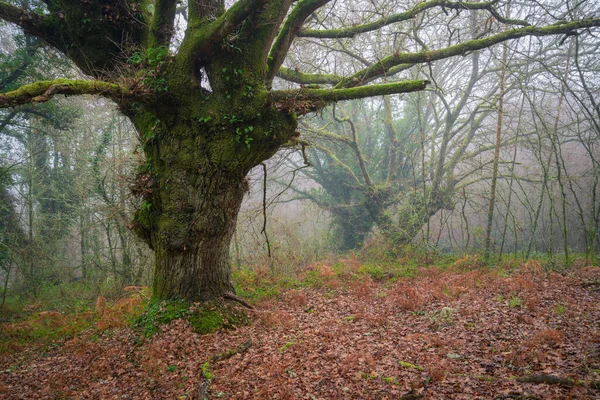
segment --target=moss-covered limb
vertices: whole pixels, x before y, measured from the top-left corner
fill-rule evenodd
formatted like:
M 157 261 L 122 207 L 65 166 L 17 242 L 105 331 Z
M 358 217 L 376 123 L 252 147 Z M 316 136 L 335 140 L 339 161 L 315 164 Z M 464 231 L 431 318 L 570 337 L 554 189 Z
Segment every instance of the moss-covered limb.
M 47 16 L 42 16 L 14 6 L 1 0 L 0 2 L 0 19 L 18 25 L 28 34 L 39 38 L 47 42 L 52 44 L 56 43 L 56 36 L 58 31 Z
M 287 81 L 306 85 L 317 84 L 315 85 L 324 84 L 335 85 L 342 81 L 343 77 L 338 75 L 332 74 L 304 73 L 300 71 L 291 69 L 284 67 L 280 67 L 276 73 L 276 76 Z
M 268 87 L 281 66 L 297 33 L 301 28 L 307 18 L 315 11 L 331 0 L 301 0 L 296 5 L 286 19 L 270 51 L 267 63 L 267 74 L 266 81 Z
M 281 107 L 295 110 L 298 114 L 302 114 L 319 109 L 328 104 L 339 101 L 357 99 L 383 95 L 403 93 L 424 90 L 429 81 L 423 80 L 411 80 L 392 83 L 371 85 L 340 89 L 313 89 L 305 88 L 290 90 L 273 92 L 273 98 Z
M 263 8 L 260 12 L 256 13 L 246 20 L 240 32 L 236 45 L 246 57 L 248 63 L 253 66 L 254 70 L 259 71 L 263 82 L 266 72 L 268 55 L 274 41 L 278 34 L 292 4 L 296 0 L 270 0 Z M 249 59 L 248 55 L 253 55 Z
M 174 33 L 174 23 L 176 11 L 177 0 L 156 0 L 154 3 L 154 9 L 149 30 L 148 47 L 158 47 L 168 45 Z
M 466 2 L 460 1 L 456 2 L 444 0 L 431 0 L 422 3 L 404 12 L 387 16 L 369 23 L 354 26 L 346 28 L 322 30 L 306 29 L 299 31 L 298 36 L 301 37 L 324 38 L 351 38 L 358 34 L 374 31 L 390 24 L 405 21 L 413 18 L 420 13 L 432 8 L 440 8 L 458 10 L 487 10 L 500 22 L 505 24 L 529 26 L 527 21 L 505 18 L 498 13 L 494 7 L 497 1 L 483 2 Z
M 348 144 L 352 144 L 352 140 L 346 136 L 340 135 L 336 133 L 322 129 L 318 129 L 320 130 L 311 130 L 311 133 L 321 138 L 324 138 L 337 141 Z
M 113 99 L 117 102 L 134 94 L 127 88 L 116 84 L 92 80 L 83 80 L 57 79 L 48 81 L 39 81 L 32 84 L 25 85 L 11 92 L 0 94 L 0 108 L 5 108 L 12 107 L 33 102 L 44 102 L 50 100 L 53 96 L 58 94 L 71 95 L 81 95 L 85 94 L 98 95 Z
M 190 8 L 188 26 L 178 54 L 178 59 L 185 63 L 190 63 L 194 60 L 209 57 L 216 47 L 222 45 L 227 36 L 235 31 L 236 27 L 246 20 L 251 15 L 263 7 L 267 0 L 240 0 L 214 20 L 208 23 L 209 20 L 201 9 L 194 12 L 194 8 Z
M 209 389 L 213 379 L 214 379 L 214 374 L 211 369 L 211 364 L 217 362 L 226 360 L 234 356 L 234 355 L 246 352 L 250 348 L 252 344 L 252 340 L 250 338 L 249 340 L 239 345 L 235 348 L 213 356 L 207 361 L 203 363 L 201 370 L 202 376 L 202 381 L 199 387 L 198 392 L 198 398 L 203 399 L 207 399 L 208 397 Z
M 145 15 L 139 8 L 139 4 L 129 4 L 129 2 L 113 2 L 109 8 L 104 0 L 88 0 L 84 2 L 63 0 L 47 2 L 48 13 L 41 15 L 15 7 L 0 0 L 0 19 L 21 26 L 26 33 L 41 39 L 65 54 L 86 74 L 94 76 L 108 76 L 115 67 L 122 66 L 122 62 L 145 40 L 147 29 L 145 22 Z

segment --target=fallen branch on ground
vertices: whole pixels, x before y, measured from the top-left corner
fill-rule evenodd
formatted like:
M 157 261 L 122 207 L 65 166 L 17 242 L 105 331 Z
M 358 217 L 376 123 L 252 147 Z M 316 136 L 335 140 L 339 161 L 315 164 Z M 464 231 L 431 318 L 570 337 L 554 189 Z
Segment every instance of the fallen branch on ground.
M 535 374 L 526 376 L 518 377 L 515 379 L 519 382 L 529 383 L 548 384 L 555 384 L 569 386 L 587 386 L 596 389 L 600 389 L 600 381 L 592 381 L 588 382 L 576 380 L 569 378 L 560 377 L 552 375 L 542 374 Z
M 198 398 L 203 400 L 208 398 L 208 393 L 210 385 L 214 377 L 214 375 L 211 370 L 211 363 L 214 363 L 226 360 L 237 354 L 245 352 L 250 348 L 252 344 L 252 340 L 250 338 L 249 340 L 239 345 L 233 349 L 228 350 L 222 353 L 217 354 L 210 357 L 202 366 L 202 381 L 198 390 L 199 394 Z

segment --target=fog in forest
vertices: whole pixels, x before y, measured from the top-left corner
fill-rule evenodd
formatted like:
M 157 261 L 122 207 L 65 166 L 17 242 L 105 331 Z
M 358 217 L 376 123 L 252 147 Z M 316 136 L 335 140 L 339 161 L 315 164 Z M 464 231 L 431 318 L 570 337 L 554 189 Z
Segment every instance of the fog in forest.
M 543 257 L 556 266 L 566 266 L 579 256 L 594 266 L 600 245 L 599 150 L 600 132 L 598 42 L 559 36 L 547 38 L 532 37 L 412 68 L 407 75 L 426 78 L 432 83 L 426 91 L 340 102 L 300 119 L 299 140 L 247 174 L 249 186 L 235 232 L 230 256 L 235 267 L 264 266 L 276 273 L 302 268 L 329 255 L 355 253 L 377 254 L 383 260 L 392 260 L 410 248 L 433 253 L 477 254 L 492 264 L 505 257 Z M 117 290 L 124 285 L 148 285 L 152 275 L 152 253 L 131 233 L 131 214 L 145 204 L 132 195 L 133 177 L 145 161 L 135 129 L 108 101 L 87 97 L 58 99 L 51 103 L 1 111 L 1 273 L 3 293 L 34 293 L 45 284 L 91 279 L 102 290 Z M 9 66 L 20 65 L 28 77 L 48 69 L 74 75 L 74 71 L 57 53 L 44 49 L 31 52 L 29 40 L 10 27 L 2 25 L 2 87 L 13 84 Z M 308 53 L 301 42 L 290 56 L 289 67 L 328 63 L 326 48 Z M 443 26 L 415 26 L 415 35 L 433 42 L 443 40 Z M 375 54 L 394 42 L 370 42 L 354 45 Z M 476 33 L 483 23 L 475 13 L 465 20 Z M 361 58 L 350 49 L 339 58 L 350 65 Z M 276 85 L 295 87 L 280 80 Z

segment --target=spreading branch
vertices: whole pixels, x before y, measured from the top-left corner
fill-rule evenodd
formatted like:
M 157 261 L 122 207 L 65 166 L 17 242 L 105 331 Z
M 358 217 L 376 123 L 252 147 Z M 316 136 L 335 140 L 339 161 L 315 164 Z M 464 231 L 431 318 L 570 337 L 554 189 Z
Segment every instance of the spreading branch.
M 32 84 L 25 85 L 16 90 L 0 94 L 0 108 L 5 108 L 18 106 L 23 104 L 45 102 L 49 100 L 57 94 L 70 95 L 81 95 L 85 94 L 94 95 L 98 95 L 118 101 L 126 97 L 131 97 L 133 94 L 130 89 L 116 84 L 92 80 L 83 80 L 58 79 L 49 81 L 39 81 Z
M 586 19 L 541 27 L 529 26 L 505 31 L 486 38 L 470 40 L 438 50 L 430 50 L 417 53 L 399 53 L 386 57 L 374 64 L 339 82 L 336 86 L 338 88 L 358 86 L 375 78 L 387 75 L 391 68 L 395 67 L 402 64 L 414 64 L 427 63 L 438 60 L 449 58 L 455 56 L 468 54 L 474 51 L 484 49 L 509 40 L 521 38 L 527 36 L 546 36 L 560 34 L 566 34 L 580 29 L 600 26 L 600 18 L 588 18 Z
M 343 77 L 338 75 L 332 74 L 305 73 L 298 70 L 280 67 L 276 74 L 280 78 L 281 78 L 290 82 L 307 85 L 314 84 L 318 85 L 322 84 L 335 85 L 342 81 Z
M 458 10 L 487 10 L 500 22 L 504 24 L 526 26 L 530 24 L 526 21 L 505 18 L 498 13 L 493 6 L 499 1 L 483 2 L 455 2 L 443 0 L 432 0 L 423 2 L 412 8 L 404 12 L 387 16 L 372 22 L 347 28 L 320 30 L 308 29 L 300 30 L 297 36 L 301 37 L 324 38 L 351 38 L 359 34 L 374 31 L 391 24 L 404 21 L 409 20 L 428 9 L 439 7 L 440 8 Z

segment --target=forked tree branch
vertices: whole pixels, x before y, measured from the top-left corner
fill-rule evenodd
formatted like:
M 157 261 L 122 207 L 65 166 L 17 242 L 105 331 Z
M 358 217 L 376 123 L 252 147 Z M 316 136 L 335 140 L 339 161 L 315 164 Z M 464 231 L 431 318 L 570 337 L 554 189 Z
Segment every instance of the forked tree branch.
M 300 0 L 293 9 L 283 25 L 270 51 L 267 63 L 267 73 L 266 82 L 269 87 L 274 77 L 277 73 L 283 62 L 288 52 L 292 42 L 301 28 L 307 18 L 316 10 L 329 2 L 331 0 Z
M 236 3 L 218 18 L 207 25 L 201 24 L 197 21 L 190 21 L 183 41 L 180 48 L 179 55 L 183 60 L 188 61 L 204 58 L 210 56 L 210 53 L 218 46 L 222 44 L 224 39 L 230 34 L 235 31 L 236 27 L 246 20 L 250 16 L 266 4 L 269 0 L 241 0 Z

